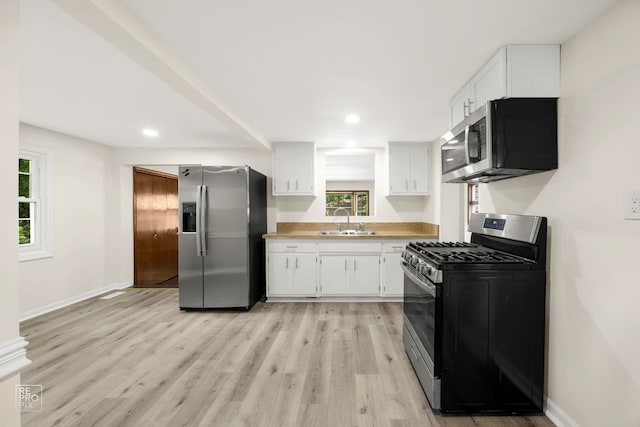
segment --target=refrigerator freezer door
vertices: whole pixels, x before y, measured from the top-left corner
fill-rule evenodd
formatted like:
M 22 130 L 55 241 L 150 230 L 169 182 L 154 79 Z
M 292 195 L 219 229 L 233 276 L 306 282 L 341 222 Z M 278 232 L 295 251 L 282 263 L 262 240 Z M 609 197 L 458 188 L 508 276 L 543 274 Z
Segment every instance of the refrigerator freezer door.
M 204 257 L 204 290 L 203 303 L 205 308 L 228 307 L 249 307 L 248 234 L 248 170 L 244 167 L 203 167 L 203 183 L 207 188 L 207 215 L 204 219 L 207 225 L 206 241 L 207 253 Z
M 197 207 L 200 203 L 197 199 L 198 187 L 202 185 L 202 168 L 198 166 L 184 166 L 179 169 L 179 207 L 180 223 L 179 246 L 179 308 L 203 308 L 203 284 L 202 280 L 203 268 L 203 257 L 197 254 L 197 238 L 199 229 L 198 225 L 199 221 Z

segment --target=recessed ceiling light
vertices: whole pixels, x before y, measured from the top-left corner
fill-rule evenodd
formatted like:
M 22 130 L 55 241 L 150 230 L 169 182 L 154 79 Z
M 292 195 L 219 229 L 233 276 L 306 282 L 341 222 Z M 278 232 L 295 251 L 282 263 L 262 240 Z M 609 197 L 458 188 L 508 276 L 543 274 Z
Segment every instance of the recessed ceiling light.
M 360 117 L 358 115 L 354 114 L 347 114 L 349 115 L 345 116 L 345 122 L 351 124 L 355 124 L 359 122 L 360 121 Z
M 155 129 L 147 128 L 146 129 L 142 129 L 142 134 L 147 137 L 152 138 L 158 137 L 159 136 L 159 132 Z

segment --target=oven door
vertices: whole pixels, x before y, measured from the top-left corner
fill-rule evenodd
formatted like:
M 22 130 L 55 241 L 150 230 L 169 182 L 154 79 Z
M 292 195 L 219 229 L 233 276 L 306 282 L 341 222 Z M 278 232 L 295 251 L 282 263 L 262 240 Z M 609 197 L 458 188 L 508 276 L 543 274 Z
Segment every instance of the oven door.
M 418 349 L 422 354 L 432 376 L 440 377 L 440 356 L 441 330 L 441 301 L 440 297 L 441 287 L 434 284 L 426 278 L 420 280 L 404 261 L 402 267 L 404 271 L 404 305 L 403 309 L 405 318 L 409 324 L 407 329 L 414 335 Z

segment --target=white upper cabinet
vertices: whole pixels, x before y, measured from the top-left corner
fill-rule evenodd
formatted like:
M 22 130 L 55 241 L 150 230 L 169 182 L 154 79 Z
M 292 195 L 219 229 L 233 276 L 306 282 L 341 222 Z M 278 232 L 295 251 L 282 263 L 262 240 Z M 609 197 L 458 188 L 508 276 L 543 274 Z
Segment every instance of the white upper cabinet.
M 314 195 L 315 146 L 313 142 L 279 142 L 273 144 L 273 196 L 296 195 Z
M 389 171 L 389 182 L 388 195 L 420 196 L 429 195 L 429 145 L 425 143 L 390 142 L 388 145 Z
M 508 45 L 502 47 L 489 60 L 450 100 L 450 127 L 455 126 L 467 116 L 490 100 L 517 97 L 546 97 L 555 98 L 560 96 L 560 45 Z

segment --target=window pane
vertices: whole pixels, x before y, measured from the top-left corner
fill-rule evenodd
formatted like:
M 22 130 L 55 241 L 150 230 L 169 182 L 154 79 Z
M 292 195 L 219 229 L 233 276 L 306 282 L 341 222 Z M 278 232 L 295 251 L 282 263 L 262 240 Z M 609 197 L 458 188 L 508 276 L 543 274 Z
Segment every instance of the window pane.
M 19 244 L 31 244 L 31 220 L 18 220 L 19 225 L 18 229 L 19 233 Z
M 19 175 L 19 196 L 28 198 L 29 196 L 30 198 L 30 175 L 20 174 Z
M 356 193 L 357 201 L 357 215 L 360 216 L 368 216 L 369 214 L 368 193 L 363 192 L 361 193 Z
M 24 202 L 20 202 L 19 205 L 19 218 L 30 218 L 30 203 Z
M 19 159 L 19 172 L 26 172 L 26 173 L 30 172 L 30 160 L 24 159 Z

